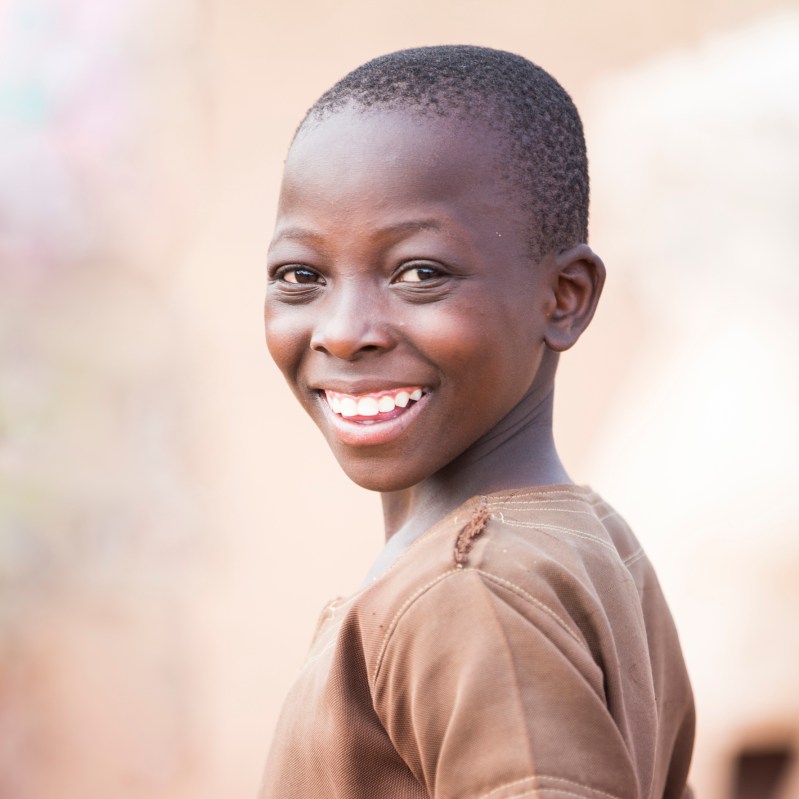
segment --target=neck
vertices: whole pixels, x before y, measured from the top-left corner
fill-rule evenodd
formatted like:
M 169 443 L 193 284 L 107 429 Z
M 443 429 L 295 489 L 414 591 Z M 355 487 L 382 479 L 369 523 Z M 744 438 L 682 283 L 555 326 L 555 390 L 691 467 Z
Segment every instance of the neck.
M 407 544 L 414 540 L 431 526 L 472 496 L 515 488 L 571 482 L 558 456 L 552 434 L 553 382 L 548 380 L 544 386 L 531 388 L 515 408 L 491 430 L 445 468 L 418 484 L 404 490 L 381 494 L 387 540 L 394 537 Z

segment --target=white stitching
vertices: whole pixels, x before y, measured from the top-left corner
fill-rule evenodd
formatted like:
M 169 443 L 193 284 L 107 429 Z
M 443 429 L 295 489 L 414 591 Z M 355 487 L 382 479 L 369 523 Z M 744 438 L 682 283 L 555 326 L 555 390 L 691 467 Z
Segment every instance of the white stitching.
M 538 795 L 540 791 L 544 790 L 548 793 L 556 793 L 578 798 L 576 799 L 586 799 L 586 794 L 579 794 L 561 789 L 553 788 L 548 788 L 534 787 L 519 794 L 515 794 L 505 799 L 521 799 L 521 797 Z
M 611 799 L 621 799 L 618 796 L 569 779 L 544 775 L 536 775 L 502 785 L 483 795 L 480 799 L 487 799 L 503 790 L 524 784 L 532 781 L 541 782 L 545 781 L 558 782 L 586 790 L 591 793 Z M 517 799 L 522 796 L 541 791 L 546 791 L 552 793 L 560 793 L 571 796 L 576 796 L 584 799 L 585 794 L 578 794 L 562 789 L 537 784 L 520 794 L 516 794 L 506 799 Z
M 467 567 L 468 568 L 455 568 L 443 573 L 420 588 L 409 597 L 398 610 L 389 625 L 381 643 L 372 677 L 373 686 L 376 684 L 389 639 L 405 611 L 423 594 L 442 580 L 455 574 L 460 574 L 471 572 L 478 574 L 496 584 L 509 588 L 548 615 L 583 648 L 590 652 L 586 644 L 564 621 L 552 608 L 534 597 L 515 583 L 480 569 Z
M 527 777 L 516 781 L 504 784 L 490 791 L 489 793 L 482 795 L 481 799 L 490 799 L 491 796 L 505 789 L 517 786 L 537 779 L 536 777 Z
M 332 641 L 324 646 L 325 647 L 313 654 L 309 654 L 305 661 L 302 665 L 298 673 L 298 676 L 304 673 L 306 669 L 319 660 L 328 652 L 335 647 L 338 639 L 335 635 Z
M 389 625 L 381 643 L 373 673 L 372 682 L 376 683 L 378 675 L 389 639 L 401 617 L 411 604 L 419 597 L 439 582 L 448 577 L 454 574 L 462 573 L 468 569 L 459 569 L 455 568 L 443 573 L 420 588 L 409 597 L 398 610 Z
M 571 488 L 567 487 L 551 490 L 542 490 L 536 489 L 520 490 L 512 492 L 508 492 L 504 495 L 495 494 L 493 495 L 497 500 L 501 500 L 505 496 L 510 500 L 518 498 L 530 497 L 557 496 L 565 496 L 566 500 L 580 501 L 587 497 L 593 496 L 590 490 L 584 493 L 582 492 L 576 495 L 574 489 L 580 489 L 576 486 Z
M 608 799 L 620 799 L 620 797 L 604 791 L 600 789 L 593 788 L 587 785 L 571 780 L 565 778 L 542 775 L 538 779 L 545 780 L 549 780 L 555 782 L 562 782 L 577 787 L 581 788 L 605 797 Z M 551 791 L 555 789 L 547 789 Z
M 477 573 L 497 584 L 513 589 L 517 594 L 531 603 L 547 614 L 557 623 L 578 643 L 585 648 L 588 649 L 585 643 L 566 623 L 554 610 L 544 603 L 534 597 L 521 587 L 506 579 L 479 569 L 478 568 L 468 569 Z
M 585 515 L 597 520 L 600 523 L 609 517 L 599 517 L 591 511 L 568 508 L 557 505 L 545 505 L 537 503 L 506 503 L 488 503 L 489 508 L 503 508 L 510 511 L 523 511 L 527 510 L 542 511 L 550 511 L 555 514 Z
M 617 553 L 615 546 L 611 543 L 596 536 L 566 527 L 555 525 L 550 525 L 533 522 L 524 522 L 507 519 L 505 519 L 505 525 L 524 528 L 545 530 L 559 532 L 563 532 L 576 537 L 592 541 L 607 548 L 612 552 Z
M 638 550 L 623 560 L 623 564 L 628 567 L 644 557 L 646 553 L 644 552 L 643 548 L 639 548 Z
M 561 502 L 545 499 L 538 500 L 534 499 L 515 498 L 507 499 L 498 497 L 488 499 L 489 506 L 499 506 L 532 507 L 574 513 L 583 513 L 594 515 L 591 510 L 581 510 L 577 508 L 569 507 L 569 504 L 578 505 L 586 504 L 578 500 L 565 500 Z

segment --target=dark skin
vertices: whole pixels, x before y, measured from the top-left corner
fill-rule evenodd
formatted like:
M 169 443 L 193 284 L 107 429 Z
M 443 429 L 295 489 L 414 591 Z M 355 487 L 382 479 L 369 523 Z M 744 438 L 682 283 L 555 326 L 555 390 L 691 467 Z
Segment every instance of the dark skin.
M 269 251 L 269 281 L 265 309 L 267 343 L 272 355 L 299 400 L 319 426 L 345 472 L 359 485 L 381 492 L 388 545 L 374 572 L 378 573 L 426 529 L 474 495 L 521 487 L 570 483 L 552 438 L 553 392 L 558 353 L 571 347 L 592 319 L 606 274 L 602 262 L 586 244 L 538 257 L 530 254 L 529 216 L 522 211 L 518 190 L 500 176 L 505 149 L 495 131 L 448 117 L 421 117 L 409 111 L 362 112 L 348 107 L 300 132 L 287 158 L 274 236 Z M 403 391 L 419 398 L 401 407 Z

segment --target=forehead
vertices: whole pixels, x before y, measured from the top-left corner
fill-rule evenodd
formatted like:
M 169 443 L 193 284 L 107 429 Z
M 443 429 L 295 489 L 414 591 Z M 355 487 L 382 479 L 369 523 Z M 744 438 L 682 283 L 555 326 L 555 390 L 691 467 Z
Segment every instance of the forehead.
M 458 110 L 438 112 L 432 109 L 403 107 L 379 106 L 367 108 L 350 103 L 332 110 L 325 111 L 321 117 L 310 116 L 298 132 L 290 152 L 307 145 L 308 140 L 316 141 L 321 132 L 326 142 L 340 139 L 354 141 L 360 136 L 367 136 L 374 142 L 390 141 L 404 150 L 422 149 L 440 141 L 467 140 L 471 143 L 483 141 L 490 145 L 487 149 L 486 155 L 501 145 L 498 133 L 492 129 L 485 114 L 468 115 Z
M 281 201 L 294 198 L 298 190 L 336 189 L 340 195 L 369 193 L 376 202 L 389 196 L 424 197 L 443 196 L 462 199 L 481 197 L 483 201 L 508 203 L 509 198 L 507 172 L 507 150 L 499 134 L 484 123 L 455 116 L 399 110 L 363 110 L 347 107 L 326 116 L 321 120 L 312 120 L 300 130 L 290 150 L 286 163 Z

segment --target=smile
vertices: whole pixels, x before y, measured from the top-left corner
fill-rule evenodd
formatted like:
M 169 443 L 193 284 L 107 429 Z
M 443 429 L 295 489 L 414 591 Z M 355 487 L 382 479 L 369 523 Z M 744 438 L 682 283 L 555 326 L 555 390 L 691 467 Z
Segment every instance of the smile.
M 323 393 L 328 404 L 333 413 L 354 422 L 371 423 L 390 420 L 400 415 L 411 405 L 420 400 L 425 393 L 424 388 L 411 386 L 398 389 L 379 391 L 362 394 L 348 394 L 325 389 Z

